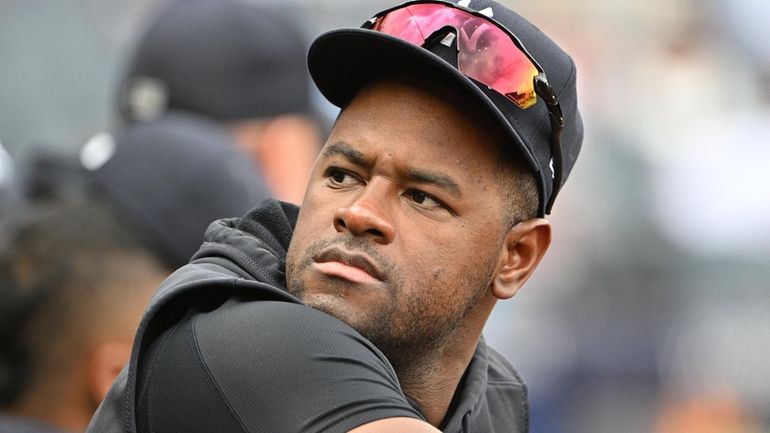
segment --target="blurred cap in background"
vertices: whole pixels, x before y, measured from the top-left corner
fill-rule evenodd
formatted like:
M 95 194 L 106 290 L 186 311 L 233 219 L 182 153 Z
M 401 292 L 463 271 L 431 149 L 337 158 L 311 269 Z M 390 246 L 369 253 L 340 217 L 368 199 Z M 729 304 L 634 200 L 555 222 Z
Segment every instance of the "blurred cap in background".
M 305 64 L 306 44 L 296 25 L 278 11 L 241 2 L 226 0 L 189 0 L 173 2 L 159 13 L 138 42 L 119 93 L 119 108 L 125 120 L 150 120 L 160 117 L 168 109 L 192 111 L 223 121 L 270 117 L 290 113 L 307 113 L 311 111 L 309 79 Z
M 301 29 L 285 10 L 274 9 L 273 5 L 251 4 L 235 0 L 178 0 L 168 4 L 155 15 L 137 43 L 119 91 L 118 108 L 125 123 L 148 122 L 162 118 L 170 111 L 193 113 L 219 123 L 234 136 L 231 142 L 246 154 L 265 181 L 271 195 L 278 199 L 297 203 L 301 201 L 311 168 L 321 144 L 321 132 L 319 125 L 325 123 L 322 115 L 312 107 L 310 92 L 311 85 L 305 61 L 306 45 Z
M 97 189 L 144 232 L 145 237 L 172 268 L 184 265 L 200 246 L 204 231 L 212 221 L 222 218 L 239 216 L 268 196 L 263 180 L 245 156 L 231 144 L 232 137 L 220 126 L 207 119 L 187 113 L 171 112 L 159 121 L 131 125 L 115 136 L 108 134 L 99 134 L 85 144 L 80 153 L 81 163 L 88 171 Z

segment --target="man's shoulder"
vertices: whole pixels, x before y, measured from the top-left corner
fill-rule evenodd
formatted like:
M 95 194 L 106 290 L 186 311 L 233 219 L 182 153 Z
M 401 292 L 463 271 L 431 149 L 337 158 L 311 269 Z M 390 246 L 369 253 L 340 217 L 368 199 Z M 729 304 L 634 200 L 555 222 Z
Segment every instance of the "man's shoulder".
M 244 301 L 239 299 L 232 299 L 213 311 L 195 315 L 190 319 L 196 341 L 197 350 L 208 354 L 213 362 L 215 358 L 245 359 L 251 357 L 258 358 L 271 350 L 273 353 L 268 362 L 274 365 L 278 356 L 287 358 L 279 363 L 287 366 L 306 356 L 307 351 L 332 345 L 342 349 L 354 359 L 359 355 L 377 359 L 382 366 L 390 370 L 386 357 L 368 341 L 349 326 L 338 319 L 300 303 L 275 300 Z M 243 378 L 244 370 L 238 370 Z
M 292 210 L 274 201 L 267 201 L 242 218 L 220 220 L 212 223 L 207 232 L 203 246 L 188 264 L 179 269 L 166 279 L 151 300 L 136 335 L 132 360 L 118 379 L 93 420 L 90 431 L 109 432 L 135 432 L 134 419 L 135 389 L 140 357 L 147 360 L 147 352 L 159 342 L 158 338 L 183 323 L 183 316 L 199 311 L 217 311 L 225 313 L 239 303 L 253 307 L 261 301 L 279 301 L 287 305 L 300 302 L 286 292 L 283 272 L 285 253 L 283 246 L 291 227 Z M 249 321 L 241 315 L 229 321 L 229 328 L 247 332 L 263 332 L 276 329 L 266 323 L 261 327 L 247 328 L 240 320 Z M 262 228 L 244 226 L 247 219 Z M 234 345 L 227 350 L 235 350 L 238 345 Z M 270 318 L 270 313 L 262 318 Z
M 395 373 L 382 353 L 350 327 L 334 317 L 300 304 L 278 301 L 241 301 L 233 299 L 213 310 L 193 312 L 156 339 L 140 361 L 137 391 L 139 432 L 206 431 L 288 431 L 345 431 L 377 419 L 397 416 L 419 418 L 419 414 L 410 409 L 399 388 Z M 192 430 L 206 425 L 205 430 Z
M 324 380 L 343 376 L 366 363 L 389 383 L 397 384 L 397 377 L 386 357 L 372 344 L 347 324 L 332 316 L 303 304 L 276 300 L 247 301 L 232 299 L 212 311 L 195 313 L 182 320 L 181 328 L 185 329 L 210 378 L 218 378 L 220 389 L 230 388 L 234 396 L 239 394 L 239 389 L 275 389 L 286 384 L 271 383 L 274 381 L 292 381 L 309 386 L 314 379 L 326 376 Z M 292 376 L 291 380 L 278 374 L 269 374 L 273 370 L 283 370 Z

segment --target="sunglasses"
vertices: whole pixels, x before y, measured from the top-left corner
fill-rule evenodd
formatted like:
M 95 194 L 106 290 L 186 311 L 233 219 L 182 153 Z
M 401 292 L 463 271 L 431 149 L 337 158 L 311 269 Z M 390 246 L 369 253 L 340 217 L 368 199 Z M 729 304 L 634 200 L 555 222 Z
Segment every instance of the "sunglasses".
M 538 97 L 542 98 L 548 108 L 551 127 L 551 145 L 553 184 L 552 192 L 544 211 L 549 214 L 562 182 L 562 154 L 560 138 L 565 122 L 556 94 L 548 82 L 544 71 L 534 58 L 529 54 L 515 35 L 485 14 L 454 4 L 441 1 L 422 0 L 409 2 L 381 12 L 365 23 L 362 27 L 387 34 L 421 47 L 433 41 L 436 33 L 443 38 L 441 43 L 451 45 L 455 37 L 458 52 L 457 67 L 462 74 L 484 85 L 505 97 L 521 109 L 528 109 L 536 104 Z

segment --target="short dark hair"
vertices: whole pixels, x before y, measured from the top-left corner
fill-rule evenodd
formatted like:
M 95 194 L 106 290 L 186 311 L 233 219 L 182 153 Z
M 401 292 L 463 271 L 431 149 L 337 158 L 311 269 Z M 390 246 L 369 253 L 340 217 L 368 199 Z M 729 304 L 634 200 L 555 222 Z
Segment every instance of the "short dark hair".
M 109 317 L 125 303 L 146 295 L 138 290 L 126 290 L 126 283 L 155 272 L 161 275 L 165 272 L 156 257 L 133 237 L 130 231 L 105 207 L 94 202 L 80 200 L 76 202 L 57 201 L 38 204 L 19 211 L 0 233 L 0 406 L 11 404 L 23 395 L 34 378 L 45 371 L 64 366 L 78 350 L 79 344 L 90 344 L 89 338 L 111 325 L 102 317 Z
M 522 161 L 508 152 L 501 150 L 501 155 L 495 170 L 495 174 L 506 204 L 504 208 L 503 220 L 506 232 L 519 223 L 537 217 L 539 199 L 536 179 L 524 165 Z

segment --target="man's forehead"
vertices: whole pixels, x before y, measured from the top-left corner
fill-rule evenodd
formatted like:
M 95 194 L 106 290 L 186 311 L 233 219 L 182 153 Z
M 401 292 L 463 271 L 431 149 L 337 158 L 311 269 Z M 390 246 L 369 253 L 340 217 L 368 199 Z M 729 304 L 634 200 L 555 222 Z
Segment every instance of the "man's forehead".
M 408 154 L 411 160 L 429 164 L 457 162 L 470 169 L 474 162 L 497 160 L 505 143 L 503 138 L 492 129 L 488 123 L 469 113 L 470 107 L 450 103 L 434 91 L 418 88 L 412 83 L 385 81 L 367 87 L 342 111 L 331 132 L 327 146 L 342 141 L 364 154 L 376 154 L 384 152 L 394 152 L 401 155 Z
M 419 135 L 423 133 L 429 136 L 432 125 L 443 130 L 462 128 L 466 134 L 474 134 L 480 141 L 497 144 L 499 150 L 507 143 L 508 139 L 504 132 L 486 113 L 479 105 L 477 101 L 460 92 L 460 90 L 446 83 L 421 77 L 417 78 L 411 76 L 393 75 L 374 79 L 358 91 L 347 105 L 343 107 L 334 124 L 332 133 L 342 118 L 351 117 L 351 111 L 366 117 L 355 120 L 381 123 L 389 117 L 395 117 L 399 114 L 408 114 L 400 120 L 413 120 L 418 118 L 426 121 L 425 127 L 411 132 Z

